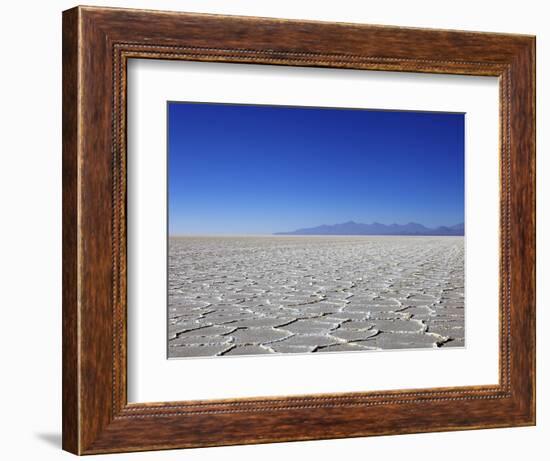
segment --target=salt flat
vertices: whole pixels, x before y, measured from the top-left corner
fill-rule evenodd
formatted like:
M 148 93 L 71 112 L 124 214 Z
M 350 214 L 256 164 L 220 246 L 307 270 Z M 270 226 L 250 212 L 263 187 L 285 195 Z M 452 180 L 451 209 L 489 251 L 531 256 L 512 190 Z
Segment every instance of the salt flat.
M 414 348 L 464 347 L 464 237 L 288 236 L 261 236 L 256 237 L 173 237 L 169 238 L 168 355 L 172 358 L 262 354 L 327 352 Z

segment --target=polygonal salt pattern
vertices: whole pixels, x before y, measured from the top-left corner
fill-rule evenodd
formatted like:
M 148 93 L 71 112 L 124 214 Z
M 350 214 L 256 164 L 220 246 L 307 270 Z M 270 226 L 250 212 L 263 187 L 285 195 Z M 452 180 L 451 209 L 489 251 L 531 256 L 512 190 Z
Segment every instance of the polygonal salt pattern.
M 168 356 L 174 358 L 293 353 L 366 351 L 370 350 L 464 347 L 464 237 L 414 237 L 330 236 L 326 237 L 262 236 L 258 237 L 177 237 L 169 239 L 168 304 Z

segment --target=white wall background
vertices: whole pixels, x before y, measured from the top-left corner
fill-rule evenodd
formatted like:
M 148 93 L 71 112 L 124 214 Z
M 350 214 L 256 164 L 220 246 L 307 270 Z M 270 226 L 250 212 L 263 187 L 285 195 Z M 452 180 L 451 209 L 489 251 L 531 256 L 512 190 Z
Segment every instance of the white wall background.
M 70 1 L 54 0 L 46 2 L 4 2 L 0 19 L 0 31 L 3 57 L 0 74 L 0 236 L 0 336 L 1 364 L 0 393 L 3 402 L 0 410 L 1 456 L 5 459 L 68 459 L 72 456 L 61 451 L 61 148 L 61 11 L 77 4 Z M 544 336 L 550 317 L 547 313 L 549 290 L 542 285 L 550 263 L 550 253 L 542 237 L 550 231 L 549 213 L 542 213 L 550 201 L 550 181 L 543 182 L 544 175 L 549 175 L 549 162 L 544 156 L 550 137 L 542 128 L 550 125 L 550 95 L 544 83 L 550 78 L 550 16 L 543 1 L 525 0 L 520 2 L 465 0 L 459 2 L 388 0 L 382 2 L 267 0 L 176 0 L 90 1 L 86 4 L 335 21 L 537 34 L 538 187 L 538 426 L 529 428 L 505 429 L 263 445 L 118 455 L 117 459 L 156 460 L 182 459 L 189 460 L 271 460 L 308 458 L 318 460 L 370 458 L 397 459 L 404 456 L 409 461 L 431 458 L 451 460 L 475 459 L 486 454 L 498 460 L 541 459 L 547 456 L 550 433 L 550 365 L 550 338 Z

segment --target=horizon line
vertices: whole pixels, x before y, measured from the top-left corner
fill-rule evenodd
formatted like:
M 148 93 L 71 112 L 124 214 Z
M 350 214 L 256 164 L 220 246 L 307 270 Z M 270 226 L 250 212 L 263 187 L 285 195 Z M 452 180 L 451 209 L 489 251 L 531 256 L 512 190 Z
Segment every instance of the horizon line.
M 198 233 L 188 234 L 167 234 L 168 238 L 199 237 L 276 237 L 354 237 L 464 237 L 464 234 L 456 235 L 428 234 L 296 234 L 286 233 L 282 234 L 274 233 L 268 233 L 262 234 L 258 233 L 252 234 L 241 234 L 237 233 L 231 234 L 226 234 L 206 233 L 202 234 Z
M 436 230 L 441 227 L 450 227 L 462 225 L 465 225 L 464 221 L 453 224 L 442 224 L 434 226 L 428 226 L 418 222 L 412 221 L 402 224 L 395 222 L 388 224 L 376 221 L 372 221 L 371 223 L 365 223 L 352 220 L 332 224 L 325 224 L 325 223 L 308 227 L 301 227 L 291 231 L 254 232 L 227 233 L 225 232 L 207 232 L 173 233 L 169 231 L 167 233 L 169 237 L 176 236 L 225 236 L 223 235 L 232 236 L 245 236 L 247 235 L 254 236 L 286 234 L 301 230 L 326 226 L 333 226 L 345 224 L 352 224 L 373 225 L 378 224 L 386 226 L 391 226 L 396 225 L 403 226 L 413 224 L 422 226 L 429 230 Z M 347 234 L 349 235 L 358 235 L 356 234 Z M 326 234 L 317 234 L 320 235 L 328 235 Z M 341 235 L 347 235 L 345 234 L 338 234 Z

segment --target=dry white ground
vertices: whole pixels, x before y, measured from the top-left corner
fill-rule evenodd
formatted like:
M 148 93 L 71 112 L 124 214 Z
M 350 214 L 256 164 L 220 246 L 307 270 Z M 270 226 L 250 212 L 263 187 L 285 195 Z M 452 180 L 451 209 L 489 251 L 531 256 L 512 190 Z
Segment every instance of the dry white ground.
M 251 354 L 299 353 L 464 346 L 464 237 L 343 237 L 262 236 L 258 237 L 178 237 L 169 239 L 168 357 L 195 357 Z

